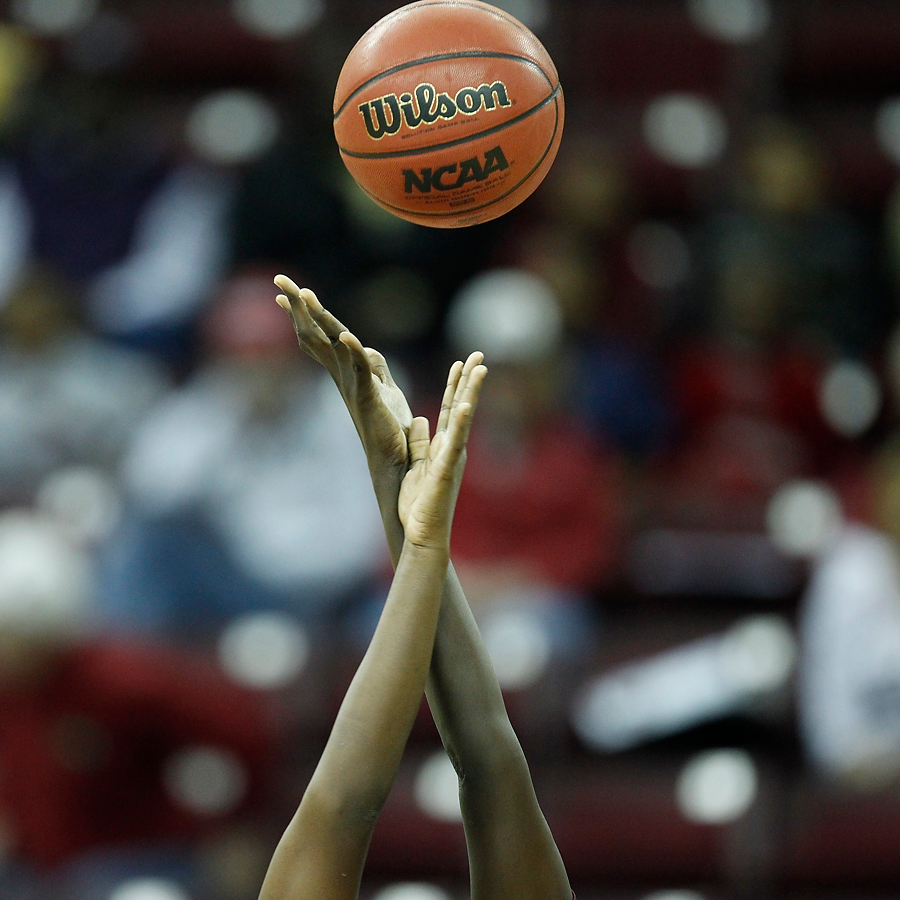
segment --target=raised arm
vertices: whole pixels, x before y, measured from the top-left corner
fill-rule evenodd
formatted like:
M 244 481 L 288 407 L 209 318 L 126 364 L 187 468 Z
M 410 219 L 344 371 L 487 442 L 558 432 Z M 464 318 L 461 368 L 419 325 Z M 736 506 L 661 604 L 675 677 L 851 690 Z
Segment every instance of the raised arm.
M 492 665 L 452 564 L 446 575 L 426 696 L 445 747 L 460 777 L 460 798 L 469 851 L 473 900 L 511 896 L 521 900 L 570 900 L 571 892 L 564 866 L 536 798 L 526 760 L 511 725 Z M 392 556 L 396 566 L 403 543 L 403 526 L 397 515 L 397 497 L 405 466 L 403 450 L 410 410 L 381 355 L 363 344 L 326 310 L 311 291 L 299 288 L 281 275 L 275 282 L 283 292 L 278 301 L 291 314 L 301 347 L 330 372 L 347 405 L 365 449 Z M 442 402 L 438 428 L 445 427 L 452 410 L 456 372 L 452 368 Z M 463 376 L 482 361 L 478 353 L 465 361 Z
M 485 368 L 472 366 L 464 378 L 461 364 L 455 367 L 453 407 L 430 440 L 427 420 L 412 419 L 408 434 L 409 469 L 402 478 L 394 504 L 405 533 L 392 585 L 373 638 L 343 700 L 328 741 L 296 813 L 278 845 L 263 885 L 259 900 L 356 900 L 369 841 L 378 815 L 390 791 L 427 681 L 441 597 L 449 559 L 450 527 L 464 461 L 464 448 Z

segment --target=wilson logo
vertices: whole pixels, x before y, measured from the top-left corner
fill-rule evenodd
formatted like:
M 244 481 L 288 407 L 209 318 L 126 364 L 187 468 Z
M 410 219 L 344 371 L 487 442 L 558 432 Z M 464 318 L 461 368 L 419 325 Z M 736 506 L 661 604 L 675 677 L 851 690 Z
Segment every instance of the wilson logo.
M 429 193 L 433 190 L 446 191 L 459 188 L 470 182 L 480 182 L 486 180 L 492 173 L 508 169 L 509 165 L 500 147 L 498 146 L 485 152 L 483 161 L 476 157 L 435 168 L 427 167 L 419 170 L 403 169 L 405 192 L 411 194 L 415 190 L 421 193 Z
M 417 86 L 413 92 L 405 92 L 399 95 L 391 93 L 363 103 L 358 108 L 363 118 L 368 135 L 375 140 L 394 134 L 404 125 L 413 130 L 424 124 L 429 125 L 435 123 L 438 119 L 451 120 L 459 114 L 470 116 L 482 110 L 493 110 L 498 107 L 512 106 L 505 83 L 497 81 L 492 84 L 483 84 L 478 87 L 464 87 L 453 96 L 446 92 L 438 92 L 432 84 L 424 83 Z

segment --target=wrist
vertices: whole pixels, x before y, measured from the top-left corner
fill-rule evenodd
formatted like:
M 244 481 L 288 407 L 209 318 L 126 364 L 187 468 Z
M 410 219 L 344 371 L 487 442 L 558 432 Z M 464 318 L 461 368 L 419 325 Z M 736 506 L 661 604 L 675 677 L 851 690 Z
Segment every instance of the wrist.
M 400 486 L 408 469 L 407 461 L 398 464 L 380 459 L 367 458 L 368 466 L 372 483 L 376 493 L 380 495 L 390 495 L 392 492 L 395 498 L 399 494 Z
M 404 531 L 398 513 L 398 500 L 401 484 L 406 472 L 407 466 L 397 466 L 381 461 L 374 465 L 370 459 L 369 465 L 370 476 L 384 529 L 392 564 L 396 567 L 403 547 L 404 539 Z
M 444 564 L 449 564 L 450 554 L 450 548 L 449 541 L 443 541 L 439 540 L 431 541 L 417 541 L 405 536 L 402 551 L 404 555 L 413 555 L 422 558 L 431 558 L 437 560 L 443 560 Z

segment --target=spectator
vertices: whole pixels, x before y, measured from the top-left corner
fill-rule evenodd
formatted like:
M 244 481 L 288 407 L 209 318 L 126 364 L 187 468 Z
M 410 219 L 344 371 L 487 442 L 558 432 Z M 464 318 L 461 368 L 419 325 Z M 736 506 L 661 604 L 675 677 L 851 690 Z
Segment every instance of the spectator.
M 353 425 L 324 376 L 297 354 L 293 330 L 272 299 L 270 274 L 248 269 L 224 282 L 201 325 L 205 357 L 187 382 L 162 399 L 134 437 L 123 464 L 127 522 L 113 543 L 105 565 L 104 592 L 108 616 L 118 627 L 201 640 L 212 635 L 235 614 L 261 609 L 282 609 L 314 622 L 335 614 L 386 565 L 377 506 L 362 487 L 369 479 L 364 457 L 355 443 Z

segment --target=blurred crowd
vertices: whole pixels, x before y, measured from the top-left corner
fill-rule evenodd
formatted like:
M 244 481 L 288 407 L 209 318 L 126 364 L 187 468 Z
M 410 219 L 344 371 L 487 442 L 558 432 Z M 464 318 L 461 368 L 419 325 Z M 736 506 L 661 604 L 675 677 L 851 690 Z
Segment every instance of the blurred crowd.
M 726 745 L 724 793 L 680 801 L 683 819 L 712 826 L 741 819 L 757 794 L 727 806 L 747 764 L 848 796 L 895 800 L 900 768 L 900 329 L 900 178 L 900 15 L 883 2 L 784 3 L 744 0 L 655 0 L 645 5 L 601 0 L 500 3 L 535 28 L 557 62 L 568 105 L 560 156 L 536 194 L 503 218 L 467 229 L 427 229 L 398 220 L 369 203 L 342 168 L 331 134 L 330 91 L 351 44 L 391 3 L 13 0 L 0 4 L 0 898 L 79 900 L 241 900 L 255 896 L 272 846 L 290 814 L 385 594 L 390 566 L 367 470 L 350 418 L 328 376 L 300 352 L 271 280 L 280 271 L 309 287 L 366 344 L 382 350 L 416 413 L 434 413 L 449 360 L 483 349 L 489 369 L 456 514 L 453 556 L 536 768 L 640 760 L 653 767 Z M 712 887 L 766 884 L 771 869 L 734 864 L 705 877 Z M 607 894 L 580 871 L 572 879 L 584 899 Z M 659 887 L 637 861 L 619 880 Z M 877 877 L 900 880 L 896 861 Z

